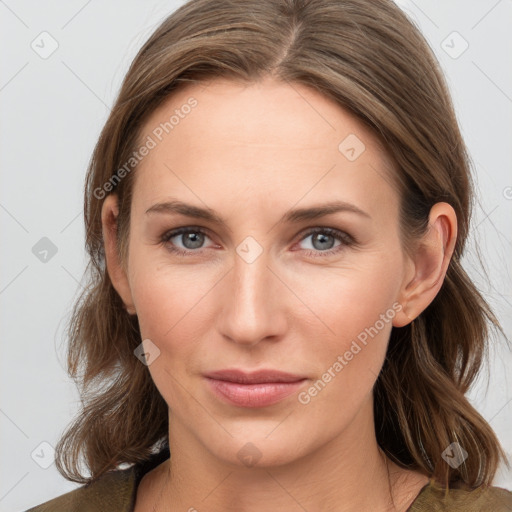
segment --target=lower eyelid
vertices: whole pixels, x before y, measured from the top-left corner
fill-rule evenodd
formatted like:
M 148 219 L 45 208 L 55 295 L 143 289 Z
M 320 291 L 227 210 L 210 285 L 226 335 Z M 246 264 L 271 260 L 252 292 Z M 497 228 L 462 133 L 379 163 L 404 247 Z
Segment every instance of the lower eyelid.
M 322 257 L 322 256 L 326 257 L 334 255 L 343 251 L 354 245 L 351 241 L 340 239 L 335 237 L 336 240 L 340 242 L 339 244 L 329 249 L 324 250 L 306 249 L 300 249 L 305 252 L 305 253 L 314 257 Z
M 318 233 L 323 233 L 333 237 L 333 238 L 341 243 L 336 246 L 325 251 L 310 249 L 303 249 L 304 251 L 318 255 L 335 253 L 342 248 L 355 244 L 356 242 L 352 236 L 345 232 L 339 231 L 332 228 L 323 228 L 307 232 L 301 236 L 295 245 Z M 204 229 L 200 228 L 190 227 L 188 228 L 179 228 L 166 232 L 161 236 L 160 241 L 165 244 L 169 244 L 170 240 L 175 237 L 188 233 L 200 233 L 212 242 L 212 239 Z M 195 249 L 183 249 L 172 244 L 171 245 L 170 249 L 183 253 L 199 253 L 208 248 L 209 247 L 202 247 Z

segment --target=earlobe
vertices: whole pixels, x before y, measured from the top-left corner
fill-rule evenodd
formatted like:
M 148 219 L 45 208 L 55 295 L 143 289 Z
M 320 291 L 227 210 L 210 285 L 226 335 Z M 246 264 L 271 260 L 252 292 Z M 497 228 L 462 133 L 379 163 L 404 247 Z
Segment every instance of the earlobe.
M 104 246 L 107 270 L 112 283 L 115 289 L 121 298 L 129 314 L 135 314 L 136 312 L 133 302 L 128 279 L 126 272 L 122 264 L 117 241 L 117 220 L 119 212 L 117 196 L 113 194 L 106 197 L 103 204 L 101 215 Z
M 410 263 L 412 263 L 412 272 L 407 273 L 401 290 L 399 303 L 403 306 L 401 311 L 396 315 L 393 323 L 394 327 L 402 327 L 408 324 L 423 312 L 435 298 L 442 286 L 455 246 L 457 234 L 457 220 L 455 210 L 447 203 L 441 202 L 435 204 L 430 211 L 428 228 L 424 236 L 418 242 Z

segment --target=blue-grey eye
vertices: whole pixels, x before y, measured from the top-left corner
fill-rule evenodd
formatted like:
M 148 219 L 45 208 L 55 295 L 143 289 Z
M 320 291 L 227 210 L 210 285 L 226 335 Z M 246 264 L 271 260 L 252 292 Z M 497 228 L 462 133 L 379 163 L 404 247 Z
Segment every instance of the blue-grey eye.
M 189 249 L 191 250 L 200 248 L 204 244 L 205 234 L 195 231 L 191 231 L 177 235 L 172 238 L 176 238 L 181 241 L 185 249 Z
M 181 228 L 168 232 L 162 237 L 162 241 L 169 245 L 176 250 L 184 250 L 182 249 L 193 251 L 202 248 L 207 237 L 206 233 L 203 233 L 200 229 L 194 228 Z
M 332 235 L 321 233 L 317 233 L 312 236 L 312 244 L 316 249 L 321 250 L 331 249 L 334 245 L 336 240 Z
M 309 246 L 303 247 L 301 248 L 308 250 L 313 249 L 317 251 L 325 251 L 333 249 L 337 241 L 339 243 L 336 245 L 341 245 L 340 237 L 332 234 L 325 230 L 319 231 L 321 230 L 307 234 L 303 239 L 301 243 L 307 240 L 310 240 Z

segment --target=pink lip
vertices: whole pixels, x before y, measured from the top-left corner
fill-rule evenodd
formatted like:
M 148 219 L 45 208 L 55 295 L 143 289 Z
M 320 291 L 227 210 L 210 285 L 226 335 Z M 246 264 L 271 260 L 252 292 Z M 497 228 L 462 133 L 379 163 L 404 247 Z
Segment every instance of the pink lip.
M 303 377 L 274 370 L 261 370 L 254 372 L 245 372 L 240 370 L 232 369 L 207 373 L 206 378 L 211 390 L 221 399 L 236 406 L 256 408 L 271 405 L 280 401 L 297 391 L 307 379 Z

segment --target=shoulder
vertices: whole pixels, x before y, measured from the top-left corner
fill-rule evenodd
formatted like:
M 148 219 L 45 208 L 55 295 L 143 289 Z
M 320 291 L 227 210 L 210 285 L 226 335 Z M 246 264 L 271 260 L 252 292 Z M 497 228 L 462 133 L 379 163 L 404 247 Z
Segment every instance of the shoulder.
M 133 503 L 135 487 L 135 467 L 125 469 L 112 471 L 106 473 L 96 480 L 30 509 L 25 512 L 99 512 L 107 510 L 110 512 L 129 512 L 133 507 Z
M 480 487 L 471 490 L 461 489 L 450 489 L 447 491 L 430 482 L 428 485 L 424 487 L 416 499 L 408 510 L 408 512 L 479 512 L 512 512 L 512 492 L 502 488 L 490 486 L 486 487 Z

